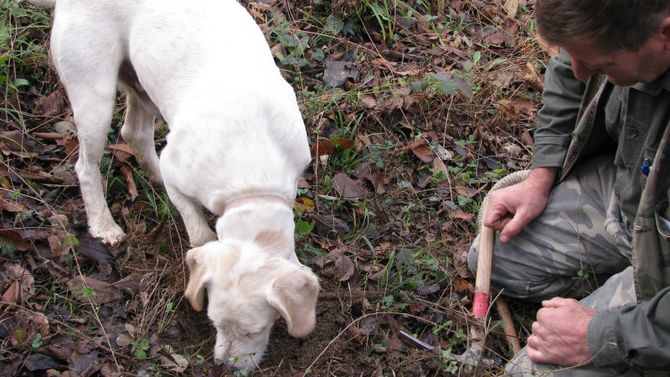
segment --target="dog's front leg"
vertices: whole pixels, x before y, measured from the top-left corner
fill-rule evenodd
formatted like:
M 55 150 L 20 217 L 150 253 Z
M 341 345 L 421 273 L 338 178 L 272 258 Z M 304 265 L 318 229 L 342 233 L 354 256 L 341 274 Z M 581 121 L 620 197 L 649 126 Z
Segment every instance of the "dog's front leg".
M 85 207 L 90 234 L 108 244 L 114 245 L 122 241 L 125 237 L 125 233 L 114 221 L 110 212 L 103 193 L 102 178 L 100 171 L 99 164 L 105 145 L 108 131 L 112 116 L 112 102 L 108 102 L 110 107 L 108 112 L 103 106 L 98 106 L 92 110 L 71 94 L 70 97 L 77 127 L 80 146 L 79 151 L 79 157 L 75 166 Z
M 178 190 L 173 187 L 167 181 L 164 182 L 166 190 L 172 202 L 180 213 L 189 237 L 190 244 L 195 247 L 200 246 L 208 242 L 216 239 L 216 235 L 209 226 L 200 205 L 192 199 L 184 195 Z

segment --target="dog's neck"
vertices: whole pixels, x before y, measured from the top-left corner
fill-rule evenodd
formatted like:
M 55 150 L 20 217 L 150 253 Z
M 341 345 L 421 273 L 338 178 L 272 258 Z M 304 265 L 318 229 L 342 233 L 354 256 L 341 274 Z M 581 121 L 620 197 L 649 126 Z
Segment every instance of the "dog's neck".
M 227 201 L 223 213 L 216 222 L 216 228 L 217 238 L 220 240 L 233 238 L 242 241 L 255 243 L 268 252 L 273 253 L 290 260 L 297 261 L 294 250 L 294 218 L 291 203 L 283 196 L 275 194 L 251 194 L 234 197 Z
M 253 194 L 248 194 L 236 196 L 226 201 L 224 205 L 224 214 L 236 208 L 253 203 L 259 203 L 278 202 L 284 205 L 291 209 L 291 205 L 286 197 L 282 195 L 270 193 L 255 193 Z

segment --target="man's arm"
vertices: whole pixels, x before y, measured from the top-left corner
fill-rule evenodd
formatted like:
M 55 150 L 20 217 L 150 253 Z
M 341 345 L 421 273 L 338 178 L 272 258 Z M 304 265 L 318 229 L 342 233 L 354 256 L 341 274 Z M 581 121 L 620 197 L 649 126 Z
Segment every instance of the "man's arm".
M 483 224 L 500 232 L 499 237 L 501 242 L 506 243 L 520 233 L 526 225 L 542 213 L 546 205 L 548 197 L 558 172 L 558 168 L 548 167 L 538 167 L 532 169 L 529 176 L 523 181 L 517 184 L 490 192 L 487 206 L 483 220 Z
M 521 183 L 491 192 L 483 224 L 500 232 L 500 240 L 505 243 L 520 233 L 524 227 L 543 212 L 550 191 L 554 184 L 559 169 L 562 165 L 575 125 L 585 87 L 584 83 L 576 79 L 571 67 L 571 57 L 562 50 L 560 55 L 552 58 L 545 75 L 543 98 L 544 104 L 538 115 L 540 120 L 534 138 L 534 150 L 532 170 L 528 178 Z
M 626 363 L 648 368 L 670 368 L 670 287 L 667 287 L 654 296 L 651 300 L 623 308 L 617 311 L 599 312 L 592 319 L 588 329 L 588 336 L 589 350 L 593 357 L 593 364 L 599 367 L 606 367 Z
M 651 300 L 635 305 L 630 305 L 618 310 L 597 312 L 573 299 L 556 298 L 543 302 L 543 308 L 538 311 L 537 320 L 532 326 L 532 334 L 528 339 L 528 357 L 535 362 L 555 364 L 565 366 L 573 366 L 592 363 L 600 368 L 633 365 L 645 368 L 661 369 L 670 368 L 670 323 L 670 287 L 661 291 Z
M 575 78 L 571 64 L 571 57 L 562 49 L 560 54 L 550 59 L 545 75 L 543 97 L 543 105 L 538 114 L 538 127 L 534 134 L 534 150 L 532 167 L 561 167 L 576 124 L 578 114 L 584 92 L 586 87 L 585 83 Z

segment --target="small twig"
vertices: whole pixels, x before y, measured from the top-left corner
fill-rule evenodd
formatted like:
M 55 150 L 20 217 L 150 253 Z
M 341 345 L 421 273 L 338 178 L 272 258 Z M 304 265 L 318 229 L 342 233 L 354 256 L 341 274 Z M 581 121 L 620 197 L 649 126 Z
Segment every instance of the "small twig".
M 513 320 L 511 314 L 509 307 L 506 301 L 500 296 L 495 302 L 497 311 L 504 324 L 503 329 L 506 338 L 515 354 L 521 350 L 520 342 L 514 326 Z

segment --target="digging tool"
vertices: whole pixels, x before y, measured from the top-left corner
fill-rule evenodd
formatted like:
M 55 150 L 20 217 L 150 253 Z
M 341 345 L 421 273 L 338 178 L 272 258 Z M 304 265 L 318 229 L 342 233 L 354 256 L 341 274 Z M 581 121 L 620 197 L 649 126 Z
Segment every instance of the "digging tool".
M 474 298 L 472 311 L 475 322 L 470 328 L 468 338 L 469 346 L 464 353 L 447 355 L 447 357 L 460 363 L 465 367 L 473 369 L 491 367 L 496 361 L 482 356 L 485 349 L 485 331 L 490 299 L 490 284 L 495 234 L 495 230 L 483 225 L 484 212 L 488 205 L 488 194 L 483 200 L 477 222 L 480 227 L 480 234 Z M 495 299 L 497 310 L 504 324 L 504 334 L 514 352 L 519 352 L 521 348 L 508 306 L 501 296 Z M 527 178 L 529 171 L 525 170 L 510 174 L 499 181 L 492 187 L 491 191 L 512 185 L 520 182 Z M 417 347 L 429 351 L 434 351 L 434 347 L 403 331 L 399 331 L 399 336 Z
M 482 358 L 485 342 L 485 327 L 489 310 L 490 294 L 490 284 L 495 236 L 495 230 L 483 225 L 484 214 L 487 209 L 488 199 L 488 194 L 483 200 L 477 222 L 480 226 L 480 234 L 476 276 L 472 312 L 476 323 L 470 327 L 469 334 L 470 345 L 463 354 L 458 356 L 466 366 L 476 367 L 485 366 L 487 359 Z M 515 353 L 521 349 L 507 305 L 499 296 L 496 301 L 496 307 L 504 323 L 504 332 Z M 520 182 L 527 178 L 530 171 L 526 170 L 513 173 L 500 180 L 492 187 L 491 191 L 512 185 Z

